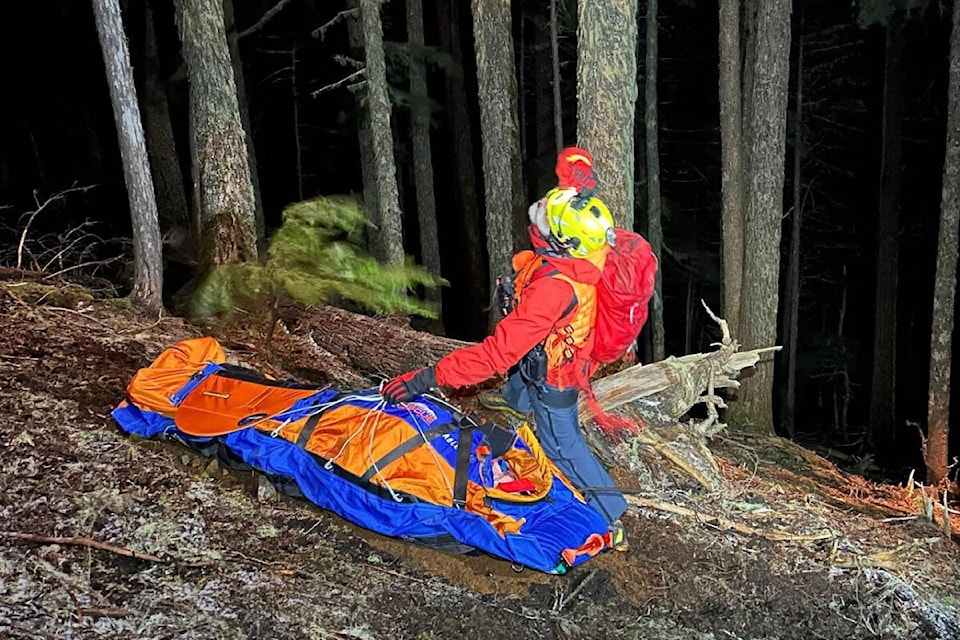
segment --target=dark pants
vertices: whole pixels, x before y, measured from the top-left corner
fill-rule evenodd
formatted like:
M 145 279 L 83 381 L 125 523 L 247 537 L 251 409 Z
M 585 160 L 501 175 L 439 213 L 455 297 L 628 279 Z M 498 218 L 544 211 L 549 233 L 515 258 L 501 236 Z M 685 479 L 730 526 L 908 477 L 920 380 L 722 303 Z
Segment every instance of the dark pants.
M 613 480 L 589 448 L 580 429 L 577 402 L 578 392 L 574 389 L 561 391 L 542 382 L 528 382 L 517 371 L 510 376 L 502 393 L 513 408 L 524 413 L 534 412 L 537 439 L 547 455 L 575 487 L 615 487 Z M 611 524 L 620 518 L 627 506 L 622 494 L 616 491 L 587 491 L 583 492 L 587 502 Z

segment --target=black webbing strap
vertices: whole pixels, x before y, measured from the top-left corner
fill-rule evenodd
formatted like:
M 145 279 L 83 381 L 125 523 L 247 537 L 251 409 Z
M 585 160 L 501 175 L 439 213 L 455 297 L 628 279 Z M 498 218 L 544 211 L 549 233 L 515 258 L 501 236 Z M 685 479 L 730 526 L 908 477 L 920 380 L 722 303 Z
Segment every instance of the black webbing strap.
M 465 424 L 460 425 L 457 449 L 457 455 L 453 491 L 453 507 L 464 508 L 466 503 L 466 499 L 473 435 L 475 427 L 471 423 Z
M 574 310 L 577 306 L 579 302 L 578 298 L 575 292 L 574 292 L 571 300 L 566 309 L 562 313 L 559 317 L 559 319 L 563 319 Z
M 376 473 L 435 437 L 449 434 L 458 429 L 462 428 L 461 424 L 452 421 L 433 426 L 412 436 L 393 449 L 382 456 L 363 474 L 362 480 L 370 482 Z
M 296 445 L 301 448 L 306 448 L 306 446 L 322 416 L 322 412 L 317 412 L 308 418 L 296 441 Z

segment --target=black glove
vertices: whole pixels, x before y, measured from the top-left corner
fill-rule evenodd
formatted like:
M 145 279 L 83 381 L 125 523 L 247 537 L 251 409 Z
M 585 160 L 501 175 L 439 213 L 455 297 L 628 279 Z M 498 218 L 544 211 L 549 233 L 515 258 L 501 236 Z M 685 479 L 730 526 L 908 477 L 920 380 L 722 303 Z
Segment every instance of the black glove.
M 405 373 L 390 380 L 383 385 L 381 392 L 382 397 L 390 404 L 396 404 L 413 400 L 437 386 L 434 367 L 429 367 Z

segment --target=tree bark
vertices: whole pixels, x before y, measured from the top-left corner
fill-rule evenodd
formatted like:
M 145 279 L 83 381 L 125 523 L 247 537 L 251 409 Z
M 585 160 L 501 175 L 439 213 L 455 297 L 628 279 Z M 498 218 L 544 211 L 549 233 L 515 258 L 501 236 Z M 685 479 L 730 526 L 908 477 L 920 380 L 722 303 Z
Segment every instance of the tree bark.
M 521 1 L 519 10 L 518 23 L 517 63 L 518 85 L 517 97 L 519 146 L 521 167 L 526 166 L 528 159 L 527 122 L 526 104 L 527 100 L 526 72 L 528 40 L 526 16 Z M 526 185 L 524 185 L 524 193 L 526 193 Z
M 297 66 L 297 57 L 298 43 L 294 41 L 291 48 L 291 90 L 292 112 L 292 123 L 295 151 L 295 161 L 297 177 L 297 194 L 299 202 L 304 200 L 304 188 L 303 157 L 300 134 L 299 92 L 298 88 L 297 75 L 298 71 Z
M 519 170 L 519 145 L 517 133 L 516 98 L 517 89 L 512 39 L 510 1 L 490 2 L 484 0 L 471 0 L 479 91 L 486 218 L 487 249 L 489 265 L 490 289 L 486 300 L 492 300 L 496 277 L 509 275 L 512 271 L 511 260 L 514 251 L 516 208 L 519 186 L 516 180 Z M 499 311 L 491 304 L 488 325 L 491 329 L 497 323 Z
M 382 0 L 360 0 L 360 8 L 366 68 L 367 101 L 370 118 L 370 133 L 376 174 L 377 214 L 374 221 L 377 227 L 376 239 L 373 244 L 375 254 L 380 261 L 386 264 L 404 264 L 402 219 L 399 202 L 391 123 L 391 105 L 387 91 L 386 67 L 383 46 L 383 35 L 380 11 Z
M 177 152 L 166 91 L 163 82 L 163 75 L 160 65 L 153 14 L 148 2 L 145 8 L 145 45 L 142 104 L 144 131 L 161 228 L 166 231 L 177 226 L 185 230 L 190 230 L 190 219 L 183 172 Z
M 790 0 L 771 0 L 759 4 L 756 15 L 755 68 L 752 73 L 752 94 L 747 95 L 750 106 L 747 110 L 753 122 L 763 124 L 749 128 L 746 147 L 750 179 L 744 230 L 744 270 L 739 327 L 741 341 L 747 349 L 776 342 L 779 288 L 780 248 L 784 176 L 785 132 L 790 53 Z M 753 377 L 743 388 L 728 416 L 739 425 L 764 433 L 773 433 L 773 369 L 769 365 L 757 367 Z
M 535 157 L 539 160 L 554 156 L 555 140 L 553 133 L 554 124 L 553 117 L 553 81 L 552 58 L 551 25 L 549 18 L 538 15 L 534 18 L 533 44 L 534 56 L 534 126 L 535 134 L 534 141 Z
M 467 315 L 471 320 L 468 335 L 481 336 L 487 331 L 488 321 L 485 310 L 489 300 L 486 247 L 482 236 L 471 120 L 469 114 L 464 78 L 463 53 L 459 32 L 460 14 L 458 0 L 443 0 L 437 4 L 440 41 L 443 49 L 449 53 L 453 61 L 445 76 L 445 96 L 453 157 L 455 193 L 459 207 L 457 215 L 453 216 L 459 226 L 463 243 L 462 257 L 467 281 L 467 299 L 469 303 Z
M 241 121 L 233 70 L 225 31 L 222 6 L 218 0 L 176 0 L 175 5 L 177 23 L 190 84 L 190 125 L 197 182 L 195 186 L 201 219 L 202 262 L 207 267 L 257 259 L 255 201 L 247 154 L 245 135 Z
M 236 29 L 233 0 L 223 0 L 225 30 L 228 36 L 228 42 L 241 120 L 245 133 L 246 150 L 254 196 L 254 207 L 255 224 L 258 252 L 262 255 L 266 250 L 266 234 L 263 207 L 252 127 L 249 115 L 249 102 L 247 96 L 244 71 L 239 46 L 239 36 Z
M 723 287 L 724 315 L 730 325 L 732 334 L 737 336 L 742 285 L 744 252 L 743 245 L 743 160 L 741 74 L 740 13 L 739 0 L 719 0 L 719 95 L 721 132 L 722 244 L 721 258 L 723 273 Z
M 901 141 L 905 71 L 903 56 L 905 17 L 900 10 L 891 15 L 887 26 L 884 76 L 883 115 L 881 130 L 881 176 L 877 236 L 875 313 L 873 360 L 871 391 L 869 439 L 879 460 L 887 460 L 893 453 L 895 445 L 896 415 L 895 389 L 898 282 L 898 247 L 901 182 Z
M 929 484 L 937 484 L 947 476 L 948 468 L 952 349 L 952 337 L 954 326 L 954 304 L 956 293 L 956 277 L 958 257 L 958 237 L 960 221 L 960 2 L 955 2 L 953 8 L 948 91 L 947 136 L 942 185 L 942 197 L 932 319 L 930 374 L 928 398 L 928 423 L 925 459 Z
M 562 80 L 560 72 L 559 47 L 559 25 L 557 13 L 557 0 L 550 0 L 550 34 L 553 86 L 555 143 L 557 155 L 564 147 L 564 139 L 562 111 Z
M 441 276 L 441 267 L 434 188 L 434 177 L 431 148 L 429 99 L 425 64 L 419 53 L 424 48 L 424 34 L 422 0 L 407 0 L 407 28 L 408 40 L 414 51 L 410 63 L 411 121 L 415 185 L 418 209 L 418 217 L 422 262 L 432 275 Z M 427 288 L 427 300 L 435 305 L 439 314 L 441 310 L 440 289 L 436 287 Z
M 134 247 L 134 279 L 130 298 L 151 312 L 162 310 L 162 249 L 155 196 L 126 37 L 123 27 L 119 0 L 94 0 L 93 6 L 97 29 L 101 46 L 117 131 L 131 215 Z
M 794 121 L 793 186 L 793 200 L 788 270 L 786 280 L 786 301 L 783 324 L 784 328 L 783 334 L 786 347 L 784 357 L 786 372 L 786 386 L 781 421 L 785 432 L 789 438 L 794 439 L 796 427 L 796 389 L 797 347 L 801 277 L 800 270 L 800 244 L 803 210 L 802 177 L 801 168 L 803 156 L 803 86 L 803 12 L 801 7 L 797 30 L 796 77 Z
M 662 360 L 665 356 L 665 330 L 663 318 L 662 278 L 662 252 L 663 236 L 661 220 L 660 167 L 659 159 L 657 70 L 658 62 L 658 9 L 657 0 L 647 0 L 646 23 L 646 45 L 645 114 L 647 184 L 648 239 L 653 253 L 660 261 L 661 268 L 657 270 L 650 318 L 654 361 Z
M 309 336 L 315 345 L 341 362 L 351 371 L 371 379 L 394 376 L 417 368 L 434 364 L 441 358 L 456 349 L 473 344 L 406 328 L 393 326 L 377 319 L 328 306 L 317 306 L 305 309 L 296 304 L 279 308 L 279 314 L 295 336 Z
M 600 181 L 599 194 L 615 217 L 618 225 L 632 230 L 634 223 L 634 123 L 637 96 L 637 3 L 630 0 L 578 0 L 577 114 L 577 143 L 595 155 L 595 166 Z
M 359 153 L 361 166 L 362 190 L 362 197 L 364 209 L 369 220 L 375 221 L 378 214 L 377 188 L 375 159 L 372 142 L 369 107 L 369 103 L 366 99 L 367 82 L 363 82 L 354 93 L 356 104 L 356 115 Z M 359 16 L 359 0 L 348 0 L 348 4 L 355 17 L 347 18 L 348 37 L 351 51 L 356 58 L 363 58 L 363 36 Z M 374 250 L 375 237 L 369 237 L 370 251 Z

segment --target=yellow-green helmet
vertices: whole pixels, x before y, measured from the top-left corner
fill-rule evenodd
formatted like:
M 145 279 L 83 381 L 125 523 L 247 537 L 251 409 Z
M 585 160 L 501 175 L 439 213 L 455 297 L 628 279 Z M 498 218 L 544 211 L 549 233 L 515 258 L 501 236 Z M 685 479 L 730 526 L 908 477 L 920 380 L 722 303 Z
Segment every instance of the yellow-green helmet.
M 560 243 L 564 245 L 572 256 L 583 257 L 613 242 L 615 237 L 613 218 L 607 206 L 598 198 L 592 196 L 586 199 L 579 197 L 574 189 L 553 189 L 546 195 L 546 208 L 547 220 L 552 234 Z

